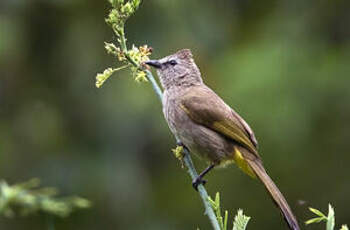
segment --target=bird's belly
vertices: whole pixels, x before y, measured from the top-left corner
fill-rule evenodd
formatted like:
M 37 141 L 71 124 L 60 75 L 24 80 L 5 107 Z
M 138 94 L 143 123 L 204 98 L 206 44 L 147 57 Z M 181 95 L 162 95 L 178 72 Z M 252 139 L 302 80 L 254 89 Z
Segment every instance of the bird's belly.
M 169 126 L 172 131 L 191 152 L 214 163 L 218 165 L 228 161 L 233 160 L 233 143 L 223 136 L 210 129 L 209 129 L 204 126 L 197 124 L 190 119 L 187 115 L 181 111 L 177 111 L 171 119 L 168 119 Z
M 209 129 L 205 127 L 201 126 L 193 130 L 191 130 L 187 137 L 185 134 L 182 136 L 186 136 L 182 141 L 186 144 L 190 150 L 192 152 L 199 156 L 204 158 L 218 165 L 229 160 L 233 158 L 233 144 L 229 143 L 225 138 L 221 136 Z

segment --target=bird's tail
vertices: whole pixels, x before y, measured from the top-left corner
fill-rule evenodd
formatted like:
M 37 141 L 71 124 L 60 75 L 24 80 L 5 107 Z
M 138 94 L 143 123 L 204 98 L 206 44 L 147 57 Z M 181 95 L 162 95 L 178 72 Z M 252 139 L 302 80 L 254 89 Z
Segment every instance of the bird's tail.
M 297 221 L 288 204 L 284 197 L 270 177 L 269 177 L 264 168 L 262 164 L 259 160 L 250 160 L 246 159 L 249 165 L 253 170 L 256 174 L 257 176 L 263 183 L 281 212 L 290 229 L 293 230 L 300 230 L 300 228 Z

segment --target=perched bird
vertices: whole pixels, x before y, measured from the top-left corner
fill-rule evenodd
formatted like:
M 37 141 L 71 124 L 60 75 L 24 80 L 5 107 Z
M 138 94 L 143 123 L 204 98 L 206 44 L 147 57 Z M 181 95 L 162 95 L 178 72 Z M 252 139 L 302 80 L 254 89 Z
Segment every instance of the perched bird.
M 247 123 L 211 89 L 204 84 L 199 69 L 195 63 L 190 49 L 184 49 L 159 60 L 151 60 L 144 63 L 155 68 L 156 68 L 161 83 L 164 90 L 163 99 L 163 112 L 170 129 L 173 133 L 190 152 L 198 155 L 208 160 L 210 163 L 209 167 L 202 172 L 197 179 L 193 181 L 193 185 L 196 189 L 200 183 L 204 183 L 203 176 L 216 166 L 222 166 L 228 163 L 235 162 L 238 167 L 251 177 L 260 179 L 281 211 L 290 229 L 295 230 L 300 229 L 297 221 L 284 197 L 275 184 L 265 171 L 262 161 L 257 149 L 258 144 L 253 131 Z

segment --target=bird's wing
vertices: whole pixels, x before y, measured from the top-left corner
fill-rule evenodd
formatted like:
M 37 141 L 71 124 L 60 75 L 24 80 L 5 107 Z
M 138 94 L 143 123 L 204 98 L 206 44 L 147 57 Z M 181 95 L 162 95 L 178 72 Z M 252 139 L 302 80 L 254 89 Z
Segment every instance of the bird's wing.
M 258 142 L 253 131 L 247 122 L 236 112 L 232 109 L 232 113 L 233 115 L 240 123 L 244 128 L 245 130 L 248 134 L 250 139 L 256 148 L 258 148 Z
M 181 98 L 180 106 L 193 121 L 219 133 L 229 138 L 247 149 L 256 156 L 258 155 L 255 143 L 255 137 L 252 131 L 245 121 L 227 105 L 226 105 L 224 101 L 211 90 L 206 87 L 200 86 L 193 90 L 191 90 L 182 97 Z M 254 138 L 251 138 L 251 133 Z

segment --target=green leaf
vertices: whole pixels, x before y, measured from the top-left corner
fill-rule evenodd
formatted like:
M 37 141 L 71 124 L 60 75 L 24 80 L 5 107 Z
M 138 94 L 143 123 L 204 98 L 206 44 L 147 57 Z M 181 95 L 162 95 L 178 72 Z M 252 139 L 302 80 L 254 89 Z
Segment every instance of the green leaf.
M 309 210 L 318 216 L 322 217 L 327 218 L 322 212 L 316 209 L 309 207 Z
M 244 215 L 242 210 L 240 209 L 239 208 L 237 215 L 235 217 L 233 225 L 233 230 L 245 230 L 248 223 L 250 219 L 250 217 Z
M 342 225 L 341 229 L 339 230 L 349 230 L 347 226 L 348 225 Z
M 217 209 L 215 201 L 213 200 L 212 199 L 209 195 L 208 198 L 208 200 L 213 209 L 216 210 Z
M 327 221 L 327 217 L 320 211 L 316 209 L 309 207 L 309 210 L 318 216 L 319 217 L 313 218 L 311 219 L 306 221 L 305 223 L 306 225 L 314 223 L 318 223 L 322 221 Z
M 315 217 L 317 218 L 313 218 L 306 221 L 305 224 L 308 225 L 314 223 L 318 223 L 324 220 L 326 220 L 326 218 L 322 217 Z
M 332 204 L 329 204 L 329 208 L 327 220 L 327 230 L 333 230 L 335 225 L 335 217 L 334 208 L 330 205 Z
M 227 226 L 228 216 L 228 211 L 227 210 L 225 211 L 224 224 L 223 229 L 226 230 L 227 230 Z
M 221 229 L 222 230 L 226 230 L 224 229 L 223 218 L 221 216 L 217 216 L 217 218 L 219 225 Z
M 217 209 L 216 208 L 217 216 L 217 217 L 221 217 L 221 212 L 220 208 L 221 210 L 220 205 L 220 195 L 218 191 L 216 194 L 215 201 L 215 202 Z

